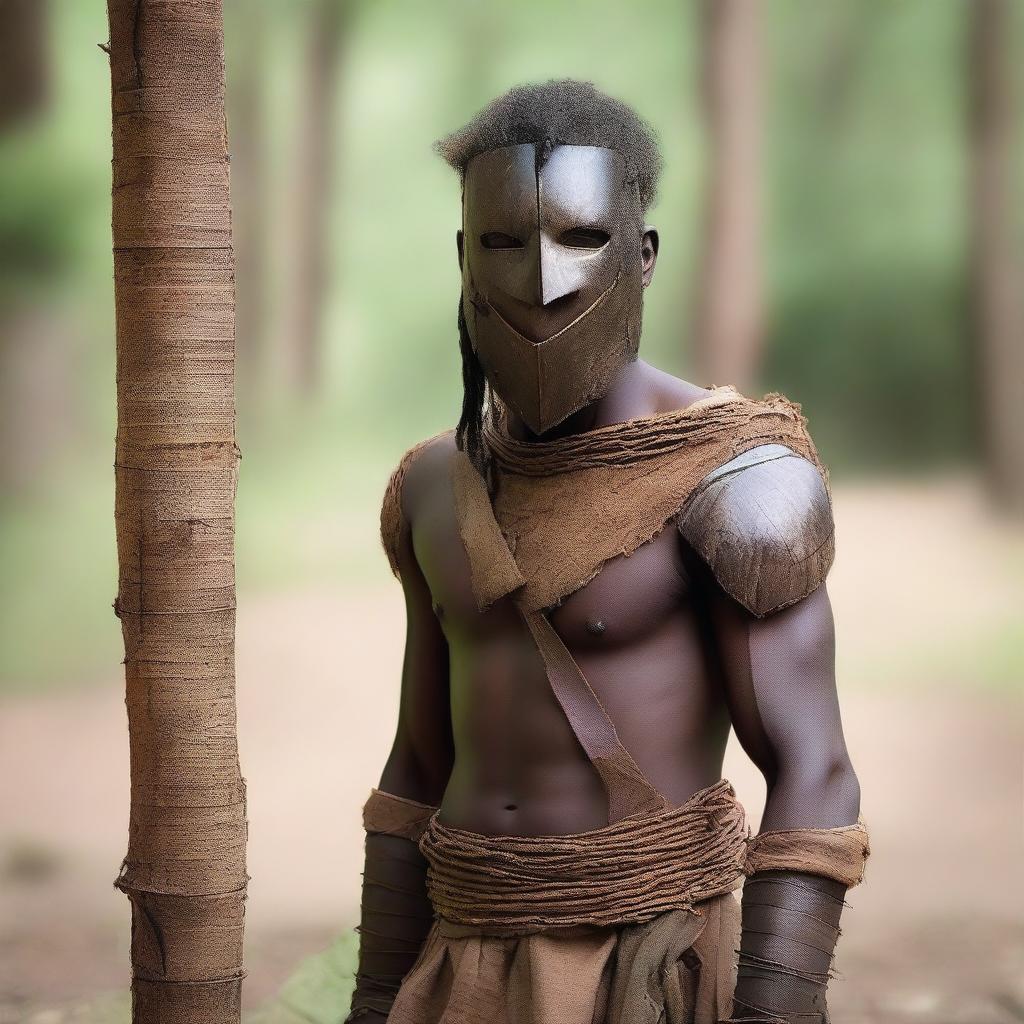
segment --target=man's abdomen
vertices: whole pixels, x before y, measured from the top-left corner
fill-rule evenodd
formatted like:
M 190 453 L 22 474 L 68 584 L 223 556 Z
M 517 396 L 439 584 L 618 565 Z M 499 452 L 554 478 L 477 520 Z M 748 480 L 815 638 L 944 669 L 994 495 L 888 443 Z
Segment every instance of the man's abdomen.
M 451 697 L 455 763 L 439 816 L 446 825 L 490 835 L 552 835 L 584 831 L 608 824 L 607 796 L 553 694 L 540 657 L 524 625 L 451 645 Z M 675 614 L 650 628 L 632 643 L 619 643 L 604 651 L 593 646 L 572 652 L 616 726 L 620 739 L 652 783 L 674 803 L 682 803 L 694 792 L 718 780 L 729 722 L 719 688 L 709 674 L 691 615 L 677 607 Z

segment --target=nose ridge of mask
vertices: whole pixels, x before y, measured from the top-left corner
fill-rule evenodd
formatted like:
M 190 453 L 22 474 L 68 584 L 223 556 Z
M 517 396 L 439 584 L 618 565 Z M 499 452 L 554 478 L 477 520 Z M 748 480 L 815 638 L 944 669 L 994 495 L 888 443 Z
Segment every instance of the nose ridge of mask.
M 580 289 L 587 279 L 586 273 L 581 271 L 580 262 L 567 255 L 562 247 L 542 233 L 539 245 L 539 262 L 540 304 L 545 306 L 556 300 Z

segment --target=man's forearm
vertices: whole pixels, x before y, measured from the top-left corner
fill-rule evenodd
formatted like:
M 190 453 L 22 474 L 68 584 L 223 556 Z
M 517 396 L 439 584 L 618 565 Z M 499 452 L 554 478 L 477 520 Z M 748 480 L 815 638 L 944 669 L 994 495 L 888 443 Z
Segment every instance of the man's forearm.
M 860 820 L 854 825 L 830 829 L 798 829 L 763 832 L 749 843 L 747 861 L 748 879 L 744 888 L 741 945 L 738 958 L 738 976 L 734 995 L 733 1020 L 768 1020 L 793 1024 L 816 1024 L 828 1021 L 826 994 L 846 891 L 861 880 L 869 849 L 866 829 Z
M 387 1017 L 402 980 L 414 964 L 433 921 L 433 914 L 426 888 L 426 863 L 415 842 L 409 839 L 390 835 L 368 834 L 366 840 L 366 852 L 362 891 L 359 956 L 356 988 L 349 1021 Z
M 367 833 L 361 904 L 359 962 L 355 989 L 348 1021 L 385 1021 L 402 981 L 416 961 L 433 921 L 433 912 L 426 886 L 427 866 L 416 842 L 436 808 L 375 790 L 364 808 L 363 815 Z
M 816 875 L 789 871 L 767 871 L 750 876 L 744 888 L 741 947 L 739 953 L 737 983 L 734 996 L 734 1019 L 752 1018 L 794 1022 L 827 1021 L 826 993 L 846 889 L 842 883 Z

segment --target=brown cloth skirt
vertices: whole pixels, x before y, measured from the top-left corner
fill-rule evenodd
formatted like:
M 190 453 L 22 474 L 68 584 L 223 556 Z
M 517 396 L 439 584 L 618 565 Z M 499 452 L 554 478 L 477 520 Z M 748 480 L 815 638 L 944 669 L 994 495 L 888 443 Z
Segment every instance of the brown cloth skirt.
M 671 910 L 645 923 L 620 926 L 557 928 L 508 937 L 483 928 L 436 920 L 416 963 L 403 982 L 388 1019 L 389 1024 L 714 1024 L 730 1015 L 735 978 L 735 952 L 739 947 L 740 916 L 737 898 L 730 892 L 699 903 L 697 911 Z

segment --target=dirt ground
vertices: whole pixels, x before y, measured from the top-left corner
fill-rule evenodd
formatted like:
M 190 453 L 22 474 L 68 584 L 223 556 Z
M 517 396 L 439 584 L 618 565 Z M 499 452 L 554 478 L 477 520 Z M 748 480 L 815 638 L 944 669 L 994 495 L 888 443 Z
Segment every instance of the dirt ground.
M 1022 925 L 1022 705 L 1019 686 L 996 683 L 963 652 L 991 641 L 991 627 L 1024 607 L 1022 536 L 989 520 L 975 491 L 963 482 L 900 488 L 849 487 L 835 496 L 842 551 L 830 583 L 839 626 L 840 676 L 847 737 L 861 781 L 874 850 L 865 886 L 851 893 L 831 999 L 836 1024 L 881 1021 L 978 1024 L 1024 1020 L 1024 929 Z M 402 615 L 399 590 L 382 576 L 359 594 L 322 586 L 257 596 L 242 594 L 238 624 L 239 725 L 249 796 L 251 886 L 247 915 L 247 1005 L 253 1008 L 272 994 L 297 963 L 353 923 L 362 855 L 358 809 L 377 776 L 393 730 Z M 121 679 L 114 670 L 109 678 L 62 696 L 6 698 L 0 708 L 0 1024 L 47 1024 L 74 1019 L 67 1009 L 126 986 L 128 907 L 111 885 L 124 851 L 128 809 L 127 742 Z M 731 748 L 726 768 L 755 823 L 763 800 L 763 784 L 738 751 Z

